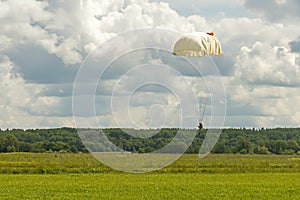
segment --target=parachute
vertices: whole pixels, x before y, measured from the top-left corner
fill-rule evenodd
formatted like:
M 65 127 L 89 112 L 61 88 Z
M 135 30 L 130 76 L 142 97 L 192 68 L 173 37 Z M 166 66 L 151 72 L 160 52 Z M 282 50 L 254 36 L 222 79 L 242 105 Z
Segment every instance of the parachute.
M 198 57 L 210 55 L 220 55 L 222 54 L 222 50 L 221 45 L 218 39 L 215 37 L 213 32 L 195 32 L 193 33 L 187 34 L 181 37 L 175 44 L 173 51 L 173 55 L 178 56 Z M 203 127 L 203 126 L 202 122 L 207 102 L 207 97 L 205 102 L 203 112 L 201 117 L 200 115 L 199 123 L 198 128 L 200 132 Z
M 173 55 L 177 56 L 181 56 L 198 57 L 208 55 L 221 55 L 222 53 L 221 45 L 218 39 L 215 37 L 213 32 L 206 33 L 204 32 L 196 32 L 188 34 L 187 34 L 181 37 L 175 44 L 173 51 Z

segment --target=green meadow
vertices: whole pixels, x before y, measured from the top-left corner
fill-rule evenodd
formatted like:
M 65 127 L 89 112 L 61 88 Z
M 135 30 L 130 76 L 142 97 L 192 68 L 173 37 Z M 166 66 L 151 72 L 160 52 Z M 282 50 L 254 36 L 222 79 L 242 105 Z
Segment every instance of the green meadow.
M 202 159 L 196 154 L 184 154 L 174 163 L 160 170 L 153 173 L 224 173 L 260 173 L 264 172 L 271 173 L 300 173 L 300 155 L 253 155 L 247 154 L 243 155 L 233 154 L 211 154 Z M 86 153 L 6 153 L 2 153 L 0 156 L 0 174 L 51 174 L 74 173 L 120 173 L 102 164 L 90 154 Z
M 203 159 L 199 159 L 198 155 L 186 154 L 174 163 L 158 171 L 141 174 L 132 174 L 115 171 L 103 165 L 89 154 L 57 153 L 6 153 L 0 155 L 0 199 L 300 199 L 300 156 L 294 155 L 209 155 Z
M 9 174 L 1 175 L 0 190 L 0 198 L 3 199 L 300 199 L 300 187 L 299 183 L 300 177 L 300 173 L 253 173 L 231 174 L 212 174 L 190 173 L 161 173 L 139 174 L 105 173 L 96 174 L 53 174 L 46 175 L 34 174 L 21 174 L 15 175 Z

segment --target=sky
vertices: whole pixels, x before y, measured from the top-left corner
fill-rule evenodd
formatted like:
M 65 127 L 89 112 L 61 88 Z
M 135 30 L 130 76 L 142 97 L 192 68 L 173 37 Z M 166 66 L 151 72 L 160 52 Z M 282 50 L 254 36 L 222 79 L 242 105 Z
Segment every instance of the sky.
M 209 1 L 199 0 L 76 0 L 39 0 L 0 0 L 0 89 L 1 93 L 0 104 L 0 128 L 35 128 L 93 126 L 107 127 L 126 126 L 136 128 L 163 127 L 193 127 L 195 116 L 188 115 L 197 103 L 202 109 L 207 96 L 211 97 L 210 102 L 218 101 L 208 105 L 204 115 L 204 121 L 212 127 L 214 119 L 224 118 L 223 127 L 298 127 L 300 123 L 300 8 L 300 2 L 296 0 L 213 0 Z M 126 35 L 127 39 L 123 44 L 132 45 L 141 42 L 152 42 L 161 45 L 150 35 L 153 28 L 165 30 L 160 36 L 173 38 L 166 42 L 166 47 L 180 35 L 197 31 L 213 31 L 222 44 L 223 55 L 198 61 L 201 73 L 201 78 L 181 59 L 172 58 L 170 52 L 139 50 L 119 55 L 117 49 L 96 62 L 102 70 L 109 57 L 113 61 L 101 78 L 92 70 L 84 73 L 97 50 L 115 48 L 122 45 L 116 38 Z M 92 77 L 98 80 L 96 88 L 85 88 L 79 80 Z M 203 67 L 205 62 L 214 67 L 218 73 L 210 73 Z M 91 90 L 93 99 L 84 99 L 84 95 Z M 94 102 L 94 110 L 88 110 Z M 81 100 L 80 105 L 76 104 L 77 99 Z M 196 98 L 193 102 L 190 95 Z M 146 85 L 152 81 L 157 83 Z

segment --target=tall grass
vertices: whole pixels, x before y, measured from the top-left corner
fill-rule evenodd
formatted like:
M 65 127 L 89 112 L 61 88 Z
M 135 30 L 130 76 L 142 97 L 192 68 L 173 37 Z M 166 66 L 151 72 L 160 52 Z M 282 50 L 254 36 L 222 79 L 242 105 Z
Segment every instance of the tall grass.
M 265 172 L 269 173 L 282 172 L 289 172 L 300 173 L 300 156 L 292 155 L 225 155 L 209 155 L 201 160 L 197 155 L 189 154 L 185 154 L 172 164 L 154 173 L 168 173 L 172 172 L 199 173 L 249 173 L 247 172 L 256 173 Z M 2 153 L 0 156 L 0 174 L 20 174 L 24 173 L 33 174 L 48 174 L 71 173 L 116 173 L 116 171 L 102 164 L 91 155 L 87 154 L 59 153 Z

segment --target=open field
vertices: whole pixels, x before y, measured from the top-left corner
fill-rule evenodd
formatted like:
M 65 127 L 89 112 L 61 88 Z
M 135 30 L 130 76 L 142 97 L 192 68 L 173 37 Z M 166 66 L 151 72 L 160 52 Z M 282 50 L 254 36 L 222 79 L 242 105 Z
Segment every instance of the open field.
M 294 199 L 300 199 L 300 156 L 248 155 L 210 155 L 203 159 L 199 159 L 198 155 L 185 155 L 171 165 L 159 171 L 145 174 L 131 174 L 114 171 L 102 165 L 89 154 L 30 154 L 19 153 L 15 154 L 0 154 L 0 195 L 0 199 Z
M 161 170 L 159 172 L 171 173 L 178 172 L 192 173 L 196 172 L 207 173 L 241 173 L 250 172 L 254 173 L 269 172 L 300 173 L 300 155 L 230 155 L 232 154 L 209 155 L 203 159 L 200 159 L 196 154 L 184 154 L 182 157 L 172 164 Z M 87 154 L 59 153 L 2 153 L 0 156 L 0 173 L 8 173 L 15 174 L 19 173 L 42 174 L 73 173 L 93 173 L 114 172 L 113 170 L 102 164 L 91 155 Z
M 224 174 L 178 173 L 125 174 L 107 173 L 101 174 L 73 174 L 39 175 L 1 175 L 0 188 L 0 199 L 142 199 L 238 199 L 289 199 L 293 200 L 300 199 L 300 173 L 276 173 L 272 174 L 266 173 Z

